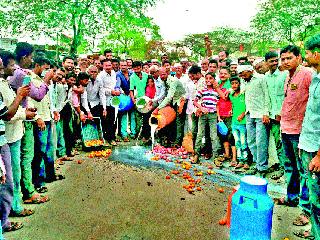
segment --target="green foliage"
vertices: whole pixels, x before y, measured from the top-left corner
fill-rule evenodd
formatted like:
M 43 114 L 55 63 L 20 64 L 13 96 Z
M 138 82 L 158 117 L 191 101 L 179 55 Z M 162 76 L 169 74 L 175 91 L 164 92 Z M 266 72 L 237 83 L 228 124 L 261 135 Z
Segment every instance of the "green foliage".
M 255 30 L 255 34 L 258 39 L 267 40 L 292 42 L 303 41 L 309 35 L 309 31 L 314 24 L 319 24 L 320 9 L 320 0 L 306 0 L 260 0 L 259 6 L 259 10 L 252 20 L 252 26 Z
M 27 35 L 37 36 L 43 33 L 48 36 L 55 39 L 57 33 L 64 33 L 72 35 L 72 40 L 70 50 L 70 54 L 76 54 L 79 47 L 85 36 L 96 37 L 98 33 L 103 34 L 111 30 L 109 24 L 114 16 L 129 19 L 134 23 L 142 20 L 144 16 L 143 9 L 155 4 L 156 0 L 65 0 L 0 0 L 0 19 L 5 18 L 5 21 L 1 21 L 1 26 L 0 31 L 1 35 L 9 34 L 22 36 Z

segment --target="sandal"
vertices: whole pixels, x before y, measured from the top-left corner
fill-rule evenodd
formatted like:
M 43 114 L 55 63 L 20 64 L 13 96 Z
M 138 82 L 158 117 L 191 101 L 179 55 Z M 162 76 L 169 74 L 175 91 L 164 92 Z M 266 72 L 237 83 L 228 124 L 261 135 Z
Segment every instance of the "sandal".
M 302 230 L 296 231 L 294 231 L 293 234 L 298 237 L 305 239 L 315 239 L 315 238 L 311 233 L 310 231 L 301 229 Z
M 65 179 L 65 176 L 61 174 L 57 174 L 59 175 L 56 175 L 52 178 L 46 180 L 47 183 L 52 183 L 52 182 L 61 180 Z
M 295 202 L 287 200 L 285 197 L 280 197 L 282 198 L 275 198 L 273 199 L 275 204 L 278 205 L 282 205 L 290 207 L 296 207 L 298 206 L 298 202 Z
M 239 169 L 243 167 L 244 166 L 243 163 L 239 162 L 235 167 L 235 169 Z
M 44 193 L 48 192 L 48 188 L 44 186 L 42 186 L 38 188 L 35 190 L 39 193 Z
M 23 227 L 23 223 L 19 222 L 10 222 L 10 226 L 3 228 L 3 232 L 9 232 L 18 230 L 22 228 Z
M 217 165 L 215 166 L 219 168 L 222 167 L 222 161 L 219 160 L 219 158 L 215 158 L 217 159 L 214 159 L 214 164 Z
M 310 217 L 303 213 L 301 214 L 293 221 L 293 225 L 298 226 L 304 226 L 308 225 L 310 221 Z
M 204 157 L 205 160 L 209 160 L 212 156 L 212 154 L 205 154 Z
M 230 164 L 231 167 L 236 167 L 238 163 L 235 161 L 231 161 Z
M 9 215 L 11 217 L 23 217 L 32 216 L 30 215 L 34 214 L 34 210 L 28 209 L 24 208 L 26 209 L 23 209 L 23 211 L 19 213 L 14 213 L 16 212 L 11 211 Z
M 194 155 L 192 159 L 191 160 L 191 164 L 196 164 L 200 163 L 200 160 L 198 155 Z
M 49 201 L 50 199 L 49 200 L 48 196 L 42 196 L 38 194 L 33 195 L 31 198 L 24 200 L 25 205 L 26 204 L 41 204 Z

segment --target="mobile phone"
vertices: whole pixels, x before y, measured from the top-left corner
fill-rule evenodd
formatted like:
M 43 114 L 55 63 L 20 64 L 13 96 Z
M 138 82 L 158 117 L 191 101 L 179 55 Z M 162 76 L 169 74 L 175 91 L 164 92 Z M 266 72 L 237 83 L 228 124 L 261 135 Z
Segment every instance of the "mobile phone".
M 31 77 L 28 75 L 26 75 L 23 80 L 22 86 L 26 86 L 30 84 L 31 80 Z

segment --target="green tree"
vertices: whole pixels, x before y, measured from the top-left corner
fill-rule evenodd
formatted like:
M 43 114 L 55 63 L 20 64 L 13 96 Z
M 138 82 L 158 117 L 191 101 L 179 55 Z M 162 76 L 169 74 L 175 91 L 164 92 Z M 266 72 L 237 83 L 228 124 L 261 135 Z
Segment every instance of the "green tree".
M 320 24 L 319 20 L 320 12 L 320 0 L 313 1 L 309 0 L 270 0 L 264 1 L 260 0 L 258 13 L 253 18 L 251 22 L 252 26 L 255 31 L 255 36 L 265 41 L 269 40 L 276 41 L 293 43 L 299 41 L 304 41 L 307 36 L 310 29 L 315 25 Z
M 119 55 L 121 54 L 125 54 L 135 59 L 144 59 L 147 51 L 147 39 L 157 40 L 161 40 L 161 37 L 159 33 L 159 27 L 152 22 L 151 18 L 145 16 L 135 19 L 126 18 L 122 18 L 118 16 L 112 16 L 109 22 L 109 29 L 106 35 L 101 43 L 99 47 L 103 49 L 109 48 Z
M 0 20 L 5 15 L 5 21 L 2 21 L 0 30 L 1 34 L 20 35 L 18 36 L 29 35 L 35 37 L 42 33 L 52 38 L 56 38 L 57 34 L 64 32 L 70 33 L 73 37 L 70 47 L 70 54 L 76 54 L 78 48 L 85 36 L 95 37 L 99 33 L 105 34 L 109 29 L 109 23 L 112 16 L 118 16 L 121 18 L 126 18 L 134 21 L 144 16 L 144 9 L 155 4 L 157 0 L 68 0 L 0 0 Z

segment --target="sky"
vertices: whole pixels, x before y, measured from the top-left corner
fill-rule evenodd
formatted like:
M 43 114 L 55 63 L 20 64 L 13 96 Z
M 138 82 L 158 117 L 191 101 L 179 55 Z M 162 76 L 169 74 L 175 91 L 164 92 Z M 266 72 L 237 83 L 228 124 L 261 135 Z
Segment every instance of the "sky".
M 245 29 L 249 29 L 250 25 L 250 18 L 256 14 L 257 0 L 160 0 L 157 5 L 147 11 L 147 15 L 153 18 L 155 23 L 160 27 L 160 32 L 164 40 L 170 41 L 181 40 L 185 35 L 193 33 L 202 33 L 210 31 L 215 27 L 224 26 L 230 26 Z

